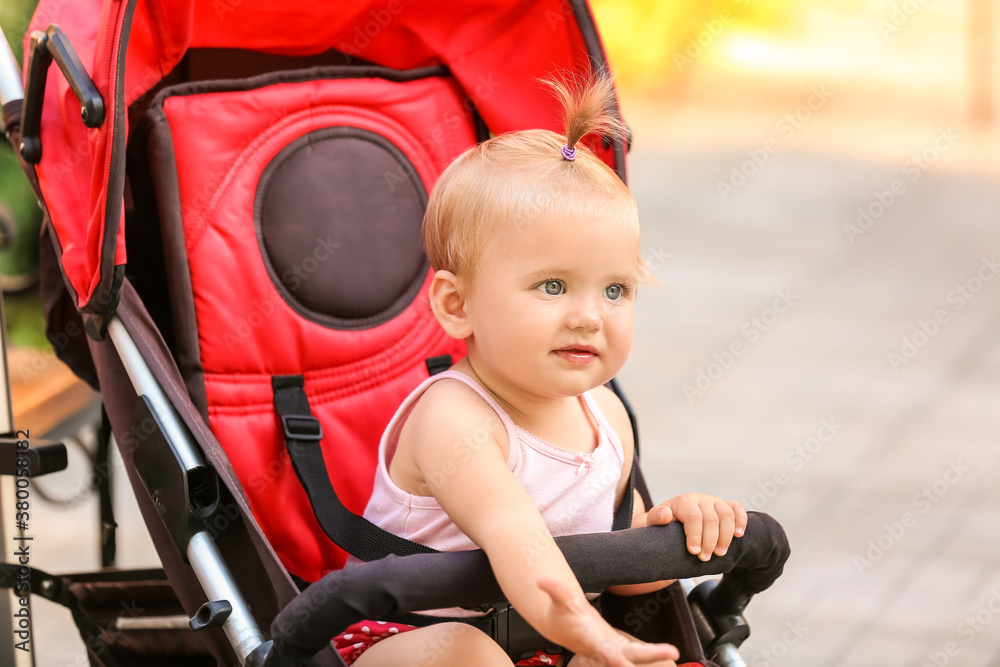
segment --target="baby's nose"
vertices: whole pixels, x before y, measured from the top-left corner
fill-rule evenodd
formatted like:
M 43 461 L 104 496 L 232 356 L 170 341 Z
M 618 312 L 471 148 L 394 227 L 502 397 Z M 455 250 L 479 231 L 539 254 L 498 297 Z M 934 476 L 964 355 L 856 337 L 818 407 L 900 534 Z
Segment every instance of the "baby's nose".
M 571 329 L 598 330 L 602 322 L 602 316 L 599 305 L 590 300 L 581 300 L 572 310 L 569 317 Z

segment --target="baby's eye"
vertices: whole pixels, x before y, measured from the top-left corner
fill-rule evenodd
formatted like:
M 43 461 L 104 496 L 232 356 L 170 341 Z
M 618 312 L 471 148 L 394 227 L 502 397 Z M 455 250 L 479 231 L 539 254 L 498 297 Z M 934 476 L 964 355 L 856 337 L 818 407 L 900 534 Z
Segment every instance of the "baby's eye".
M 541 288 L 549 295 L 554 296 L 559 295 L 562 291 L 562 285 L 561 281 L 557 280 L 548 280 L 541 285 Z
M 623 285 L 614 284 L 607 287 L 605 291 L 605 296 L 611 300 L 614 301 L 618 300 L 629 293 L 628 288 Z

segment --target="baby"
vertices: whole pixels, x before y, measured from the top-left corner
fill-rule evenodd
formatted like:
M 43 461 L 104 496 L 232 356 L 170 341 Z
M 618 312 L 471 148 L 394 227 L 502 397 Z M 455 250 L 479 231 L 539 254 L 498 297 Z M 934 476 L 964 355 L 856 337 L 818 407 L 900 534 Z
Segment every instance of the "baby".
M 590 604 L 552 536 L 608 531 L 628 489 L 634 449 L 632 429 L 621 401 L 605 385 L 626 363 L 632 344 L 637 287 L 644 278 L 636 201 L 619 177 L 579 140 L 593 132 L 622 135 L 622 123 L 609 112 L 614 94 L 611 80 L 602 78 L 579 90 L 550 82 L 565 107 L 565 137 L 543 129 L 502 134 L 467 150 L 445 170 L 433 191 L 424 220 L 425 245 L 435 272 L 429 292 L 431 310 L 448 335 L 467 342 L 468 354 L 448 370 L 425 380 L 402 404 L 382 438 L 376 484 L 364 516 L 392 533 L 443 551 L 483 548 L 508 602 L 545 638 L 575 654 L 569 665 L 672 665 L 678 654 L 671 645 L 643 643 L 613 629 Z M 443 622 L 423 628 L 365 621 L 334 640 L 346 662 L 361 667 L 420 665 L 511 665 L 511 660 L 484 632 L 461 622 Z M 702 494 L 683 494 L 647 511 L 635 492 L 632 527 L 683 522 L 689 551 L 704 560 L 725 553 L 733 538 L 742 535 L 747 519 L 741 504 Z M 654 582 L 646 585 L 614 587 L 612 593 L 631 595 L 657 590 L 670 582 Z M 554 664 L 563 658 L 540 651 L 518 665 Z

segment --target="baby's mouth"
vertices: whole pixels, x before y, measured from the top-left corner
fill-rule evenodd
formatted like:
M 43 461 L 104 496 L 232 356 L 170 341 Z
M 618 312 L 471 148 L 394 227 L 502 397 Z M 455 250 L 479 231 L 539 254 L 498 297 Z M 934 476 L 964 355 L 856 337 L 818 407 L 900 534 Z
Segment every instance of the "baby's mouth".
M 554 351 L 559 352 L 566 352 L 587 353 L 595 355 L 597 354 L 597 350 L 593 345 L 583 344 L 573 344 Z
M 573 346 L 554 350 L 554 353 L 562 359 L 571 363 L 583 364 L 591 362 L 598 356 L 595 349 L 589 346 L 583 346 L 577 347 Z

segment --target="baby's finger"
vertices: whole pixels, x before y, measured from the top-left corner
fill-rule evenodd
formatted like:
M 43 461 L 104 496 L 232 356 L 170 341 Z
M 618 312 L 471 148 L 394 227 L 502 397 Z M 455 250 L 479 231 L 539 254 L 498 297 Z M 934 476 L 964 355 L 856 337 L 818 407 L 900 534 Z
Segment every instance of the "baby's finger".
M 699 557 L 703 561 L 708 561 L 711 557 L 716 547 L 719 540 L 720 528 L 720 518 L 716 510 L 713 502 L 709 500 L 701 508 L 703 528 L 703 532 Z
M 683 521 L 686 537 L 687 547 L 689 552 L 695 555 L 699 555 L 702 551 L 704 526 L 702 510 L 696 506 L 687 512 L 687 516 Z
M 670 644 L 650 644 L 638 642 L 632 642 L 623 650 L 624 656 L 634 663 L 641 664 L 659 663 L 661 662 L 679 659 L 679 653 L 676 647 Z
M 634 667 L 633 663 L 626 657 L 621 648 L 617 644 L 608 643 L 601 649 L 601 656 L 604 663 L 610 667 Z
M 713 506 L 720 519 L 719 530 L 719 540 L 713 552 L 720 556 L 725 555 L 730 545 L 734 535 L 735 525 L 735 514 L 731 506 L 727 503 L 721 500 L 717 500 Z
M 666 525 L 674 520 L 674 515 L 670 505 L 661 505 L 656 507 L 655 507 L 647 513 L 647 526 L 662 525 Z
M 740 501 L 730 500 L 727 504 L 732 508 L 735 514 L 735 526 L 734 535 L 738 538 L 744 534 L 748 519 L 746 510 Z

